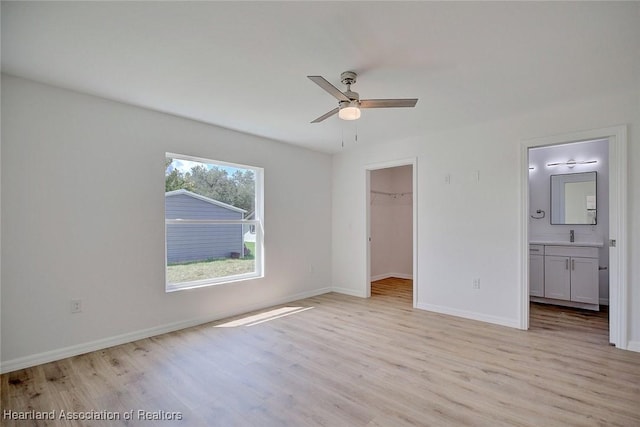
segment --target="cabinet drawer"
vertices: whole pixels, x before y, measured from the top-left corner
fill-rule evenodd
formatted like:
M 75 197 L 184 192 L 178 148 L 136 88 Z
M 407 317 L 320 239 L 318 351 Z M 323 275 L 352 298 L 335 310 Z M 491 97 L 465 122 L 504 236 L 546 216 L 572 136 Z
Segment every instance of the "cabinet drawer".
M 533 245 L 529 245 L 529 253 L 533 255 L 539 254 L 537 255 L 543 255 L 544 253 L 544 245 L 535 245 L 531 244 Z
M 580 257 L 585 258 L 598 258 L 598 248 L 593 247 L 573 246 L 544 246 L 544 254 L 554 256 Z

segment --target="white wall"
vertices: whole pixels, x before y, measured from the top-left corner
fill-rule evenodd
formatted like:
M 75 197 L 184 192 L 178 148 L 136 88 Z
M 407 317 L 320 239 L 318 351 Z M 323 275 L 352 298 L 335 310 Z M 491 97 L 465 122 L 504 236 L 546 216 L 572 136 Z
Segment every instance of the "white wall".
M 556 146 L 529 149 L 529 164 L 535 168 L 529 172 L 530 209 L 529 226 L 529 238 L 533 241 L 569 241 L 569 230 L 575 230 L 575 242 L 607 242 L 609 237 L 609 214 L 608 210 L 609 198 L 609 156 L 607 139 L 580 143 L 565 144 Z M 569 173 L 592 172 L 597 172 L 597 225 L 553 225 L 549 222 L 551 217 L 550 202 L 550 176 Z M 608 304 L 609 292 L 609 279 L 608 270 L 601 270 L 599 274 L 600 296 L 601 303 Z M 598 160 L 595 164 L 576 165 L 572 168 L 562 165 L 551 167 L 545 166 L 550 163 L 571 160 Z M 609 251 L 605 246 L 599 250 L 600 256 L 599 266 L 609 268 Z M 545 219 L 532 219 L 531 215 L 535 216 L 538 209 L 545 211 Z
M 2 76 L 2 305 L 1 310 L 3 371 L 155 333 L 327 291 L 330 287 L 331 198 L 330 194 L 331 156 L 184 119 L 5 75 Z M 164 292 L 164 152 L 172 152 L 262 167 L 265 171 L 265 278 L 170 294 Z M 83 298 L 84 313 L 70 315 L 70 299 Z
M 520 211 L 520 148 L 523 140 L 621 124 L 629 124 L 629 202 L 628 206 L 630 255 L 630 279 L 629 320 L 631 340 L 640 344 L 640 287 L 634 285 L 640 283 L 640 193 L 640 125 L 639 81 L 637 86 L 605 94 L 587 94 L 581 99 L 541 109 L 529 114 L 509 117 L 475 126 L 425 134 L 422 138 L 390 141 L 386 144 L 370 145 L 363 141 L 335 156 L 333 162 L 333 237 L 332 246 L 334 287 L 348 293 L 362 295 L 366 286 L 365 233 L 365 172 L 367 165 L 417 156 L 417 183 L 418 261 L 416 266 L 418 307 L 513 326 L 519 325 L 519 293 L 522 289 L 520 260 L 528 242 L 521 241 L 520 232 L 524 216 Z M 481 278 L 481 288 L 477 290 L 472 288 L 473 278 Z M 445 175 L 451 176 L 450 184 L 445 183 Z M 481 179 L 476 183 L 477 170 Z

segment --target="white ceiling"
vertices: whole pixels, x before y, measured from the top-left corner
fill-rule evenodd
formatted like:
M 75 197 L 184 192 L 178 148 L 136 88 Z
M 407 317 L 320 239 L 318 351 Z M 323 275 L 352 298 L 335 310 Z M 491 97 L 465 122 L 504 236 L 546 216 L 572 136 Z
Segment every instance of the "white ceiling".
M 343 133 L 348 141 L 356 131 L 354 123 L 341 121 L 335 116 L 317 125 L 308 122 L 338 105 L 336 101 L 305 77 L 321 74 L 340 89 L 339 74 L 347 69 L 360 73 L 354 89 L 364 98 L 420 98 L 415 109 L 364 110 L 357 126 L 359 144 L 391 142 L 439 130 L 501 118 L 600 93 L 637 88 L 640 71 L 640 3 L 407 2 L 98 2 L 42 3 L 2 1 L 2 68 L 3 72 L 326 152 L 338 152 Z

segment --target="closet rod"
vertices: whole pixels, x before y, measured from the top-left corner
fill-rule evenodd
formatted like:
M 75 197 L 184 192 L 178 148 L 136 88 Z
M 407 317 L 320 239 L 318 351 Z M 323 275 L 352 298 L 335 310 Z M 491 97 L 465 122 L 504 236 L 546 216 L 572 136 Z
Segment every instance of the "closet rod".
M 385 192 L 373 190 L 371 190 L 371 193 L 376 194 L 378 194 L 390 196 L 401 196 L 408 195 L 412 194 L 412 192 L 394 193 Z

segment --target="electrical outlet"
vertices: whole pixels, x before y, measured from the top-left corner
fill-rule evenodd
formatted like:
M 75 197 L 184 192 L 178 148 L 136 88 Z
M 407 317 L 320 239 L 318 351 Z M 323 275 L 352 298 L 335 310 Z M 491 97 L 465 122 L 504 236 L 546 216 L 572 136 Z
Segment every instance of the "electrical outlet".
M 480 278 L 476 278 L 474 279 L 473 280 L 473 289 L 480 289 Z
M 72 298 L 70 307 L 70 311 L 72 314 L 81 313 L 82 311 L 82 300 L 80 299 L 73 299 Z

